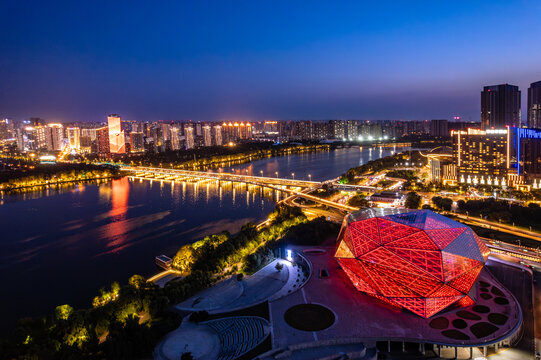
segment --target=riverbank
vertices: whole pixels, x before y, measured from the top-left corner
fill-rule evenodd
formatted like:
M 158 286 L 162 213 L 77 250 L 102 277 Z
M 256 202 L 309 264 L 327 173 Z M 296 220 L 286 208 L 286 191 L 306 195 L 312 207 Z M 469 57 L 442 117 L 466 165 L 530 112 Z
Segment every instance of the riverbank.
M 180 318 L 167 310 L 171 304 L 175 304 L 210 286 L 220 279 L 239 272 L 241 268 L 254 271 L 265 264 L 260 256 L 271 257 L 273 252 L 280 246 L 280 239 L 292 239 L 285 235 L 298 225 L 307 223 L 306 217 L 297 209 L 281 206 L 270 215 L 271 223 L 258 231 L 253 223 L 247 223 L 235 236 L 224 233 L 208 237 L 190 247 L 191 253 L 186 276 L 180 280 L 170 283 L 162 289 L 146 281 L 139 275 L 132 276 L 126 285 L 112 284 L 109 290 L 101 290 L 94 299 L 92 308 L 76 310 L 67 305 L 58 306 L 54 313 L 42 318 L 28 319 L 20 323 L 12 337 L 0 344 L 1 353 L 10 358 L 24 356 L 50 357 L 81 356 L 104 356 L 108 358 L 119 358 L 137 354 L 138 358 L 149 355 L 157 341 L 166 333 L 179 326 Z M 322 225 L 314 225 L 320 229 Z
M 248 163 L 257 160 L 273 157 L 307 153 L 326 152 L 332 149 L 331 145 L 327 144 L 284 144 L 276 145 L 272 143 L 248 143 L 244 144 L 237 144 L 229 146 L 212 147 L 182 151 L 173 151 L 162 153 L 158 153 L 130 156 L 123 162 L 127 165 L 133 165 L 159 167 L 168 167 L 177 169 L 205 171 L 211 169 Z
M 112 179 L 120 177 L 118 169 L 114 167 L 110 166 L 74 163 L 61 163 L 57 164 L 25 164 L 14 169 L 10 169 L 0 172 L 0 192 L 6 194 L 24 191 L 33 191 L 45 187 L 53 187 L 72 183 L 93 181 L 97 180 Z
M 180 247 L 225 230 L 235 234 L 246 222 L 258 223 L 265 220 L 274 207 L 282 198 L 281 194 L 269 189 L 238 184 L 205 182 L 167 182 L 124 179 L 88 182 L 83 185 L 64 185 L 55 190 L 44 187 L 37 191 L 27 191 L 4 195 L 0 202 L 1 221 L 4 235 L 0 239 L 0 263 L 2 267 L 0 278 L 8 295 L 0 299 L 0 307 L 8 309 L 0 326 L 0 337 L 15 327 L 16 319 L 25 316 L 37 316 L 66 301 L 76 308 L 86 307 L 103 284 L 115 280 L 127 279 L 134 273 L 149 277 L 156 272 L 154 257 L 162 253 L 172 258 Z M 297 154 L 258 160 L 221 171 L 271 177 L 278 176 L 299 179 L 322 181 L 337 177 L 347 169 L 403 149 L 397 148 L 364 148 L 338 148 L 334 151 Z M 46 294 L 36 303 L 36 294 Z

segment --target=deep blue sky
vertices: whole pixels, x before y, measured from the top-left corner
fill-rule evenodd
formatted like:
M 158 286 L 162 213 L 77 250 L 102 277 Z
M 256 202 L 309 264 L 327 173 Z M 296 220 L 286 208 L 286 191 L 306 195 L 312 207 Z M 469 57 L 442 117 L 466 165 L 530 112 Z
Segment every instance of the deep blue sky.
M 519 85 L 523 93 L 523 111 L 526 106 L 525 93 L 530 82 L 541 80 L 541 1 L 351 1 L 147 1 L 43 1 L 5 0 L 0 5 L 0 116 L 19 118 L 34 116 L 63 121 L 102 121 L 107 113 L 117 112 L 127 119 L 151 120 L 166 119 L 220 120 L 225 119 L 415 119 L 448 118 L 456 114 L 466 119 L 478 120 L 480 111 L 480 91 L 482 86 L 506 82 Z

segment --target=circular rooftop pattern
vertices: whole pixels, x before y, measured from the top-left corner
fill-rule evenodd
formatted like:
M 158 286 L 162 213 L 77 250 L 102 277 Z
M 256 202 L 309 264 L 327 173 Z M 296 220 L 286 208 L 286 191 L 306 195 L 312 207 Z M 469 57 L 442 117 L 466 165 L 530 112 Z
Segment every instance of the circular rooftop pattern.
M 284 315 L 284 319 L 288 325 L 296 329 L 304 331 L 319 331 L 328 328 L 334 324 L 335 320 L 335 315 L 331 310 L 321 305 L 315 304 L 300 304 L 292 307 L 287 310 Z
M 450 313 L 435 319 L 440 323 L 451 322 L 453 329 L 444 330 L 440 333 L 449 339 L 458 340 L 482 339 L 492 335 L 507 325 L 509 318 L 508 314 L 510 310 L 509 305 L 510 301 L 505 296 L 503 291 L 484 281 L 478 283 L 482 285 L 485 292 L 480 292 L 477 304 L 456 312 L 454 316 Z M 496 294 L 502 294 L 502 296 L 494 297 L 489 293 Z M 430 327 L 437 329 L 431 322 Z

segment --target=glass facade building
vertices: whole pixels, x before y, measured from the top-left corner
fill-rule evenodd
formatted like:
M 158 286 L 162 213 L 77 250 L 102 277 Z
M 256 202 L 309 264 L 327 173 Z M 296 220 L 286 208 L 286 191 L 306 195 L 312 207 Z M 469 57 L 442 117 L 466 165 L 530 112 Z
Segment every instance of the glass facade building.
M 428 210 L 420 211 L 409 211 L 387 215 L 366 216 L 369 212 L 363 211 L 352 214 L 345 218 L 338 240 L 338 246 L 335 256 L 340 265 L 355 287 L 360 291 L 375 297 L 393 305 L 407 309 L 420 316 L 428 318 L 455 303 L 461 306 L 473 305 L 474 293 L 473 286 L 488 257 L 489 250 L 469 227 Z

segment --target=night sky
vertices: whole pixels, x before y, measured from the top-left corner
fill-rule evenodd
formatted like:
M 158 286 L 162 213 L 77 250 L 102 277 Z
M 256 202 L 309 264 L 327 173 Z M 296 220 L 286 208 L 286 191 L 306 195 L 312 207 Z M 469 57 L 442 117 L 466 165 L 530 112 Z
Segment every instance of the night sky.
M 465 120 L 479 120 L 481 86 L 507 82 L 521 87 L 524 118 L 528 83 L 541 80 L 541 1 L 311 1 L 65 1 L 43 1 L 5 0 L 0 3 L 0 115 L 19 119 L 37 115 L 51 121 L 103 121 L 108 113 L 118 113 L 128 120 L 226 120 L 301 119 L 417 119 L 446 118 L 461 114 Z

